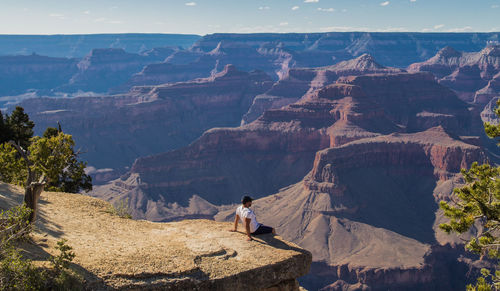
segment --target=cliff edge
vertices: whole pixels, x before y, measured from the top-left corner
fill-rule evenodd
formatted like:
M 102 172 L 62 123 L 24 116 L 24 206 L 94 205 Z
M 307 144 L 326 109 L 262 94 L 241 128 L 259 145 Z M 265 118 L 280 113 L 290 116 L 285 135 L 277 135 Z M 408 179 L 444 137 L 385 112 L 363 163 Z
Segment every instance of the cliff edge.
M 306 274 L 309 270 L 312 258 L 309 252 L 276 236 L 266 235 L 257 237 L 253 242 L 247 242 L 243 234 L 229 232 L 231 224 L 206 220 L 189 220 L 167 223 L 157 223 L 120 218 L 108 213 L 110 205 L 102 200 L 76 194 L 45 192 L 41 196 L 39 214 L 33 239 L 36 244 L 29 244 L 25 247 L 30 257 L 36 261 L 44 261 L 49 254 L 55 254 L 54 245 L 62 238 L 67 239 L 76 255 L 75 266 L 84 276 L 88 289 L 99 290 L 119 289 L 124 290 L 240 290 L 299 290 L 296 278 Z M 0 183 L 0 209 L 5 209 L 22 201 L 22 192 L 20 188 Z

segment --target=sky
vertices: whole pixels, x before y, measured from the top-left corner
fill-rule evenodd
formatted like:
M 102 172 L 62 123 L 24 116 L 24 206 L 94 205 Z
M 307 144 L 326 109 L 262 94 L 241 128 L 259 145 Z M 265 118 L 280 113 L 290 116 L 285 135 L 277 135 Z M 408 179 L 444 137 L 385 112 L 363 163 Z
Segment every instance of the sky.
M 350 31 L 382 31 L 451 32 L 483 32 L 500 31 L 500 0 L 245 0 L 77 0 L 0 0 L 0 34 L 76 34 L 99 33 L 178 33 L 203 35 L 212 33 L 307 32 Z

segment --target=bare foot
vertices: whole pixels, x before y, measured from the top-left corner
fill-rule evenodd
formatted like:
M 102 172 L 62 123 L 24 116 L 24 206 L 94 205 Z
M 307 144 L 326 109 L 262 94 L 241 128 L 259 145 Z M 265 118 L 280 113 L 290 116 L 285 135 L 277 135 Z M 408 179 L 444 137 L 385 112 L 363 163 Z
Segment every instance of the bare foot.
M 233 229 L 229 229 L 230 232 L 235 232 L 237 231 Z
M 253 238 L 249 237 L 245 240 L 250 241 L 252 241 L 252 239 Z
M 272 234 L 276 235 L 276 231 L 273 227 L 272 232 Z

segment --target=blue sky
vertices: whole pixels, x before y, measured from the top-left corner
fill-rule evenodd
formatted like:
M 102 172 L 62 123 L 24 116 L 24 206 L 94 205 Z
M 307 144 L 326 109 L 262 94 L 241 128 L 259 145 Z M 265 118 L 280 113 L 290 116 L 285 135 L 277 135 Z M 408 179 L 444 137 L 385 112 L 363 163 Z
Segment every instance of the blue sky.
M 336 31 L 398 31 L 441 32 L 500 31 L 500 0 L 315 0 L 154 0 L 13 0 L 0 0 L 0 34 L 57 34 L 141 32 L 162 33 L 184 33 L 205 34 L 219 32 L 238 32 L 242 33 L 261 32 L 313 32 Z

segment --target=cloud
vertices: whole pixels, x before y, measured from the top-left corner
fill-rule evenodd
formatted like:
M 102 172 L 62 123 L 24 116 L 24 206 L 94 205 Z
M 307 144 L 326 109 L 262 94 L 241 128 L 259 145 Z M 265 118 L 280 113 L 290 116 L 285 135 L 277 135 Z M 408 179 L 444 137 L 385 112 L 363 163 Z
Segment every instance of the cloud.
M 104 168 L 98 169 L 92 166 L 87 166 L 84 171 L 85 171 L 86 174 L 90 174 L 101 173 L 113 172 L 114 170 L 110 168 Z
M 333 8 L 319 8 L 316 10 L 320 11 L 327 12 L 333 12 L 336 10 Z
M 339 32 L 356 31 L 365 31 L 369 28 L 361 27 L 342 26 L 330 26 L 328 27 L 324 27 L 320 28 L 320 31 L 325 32 Z
M 102 23 L 117 24 L 123 24 L 124 22 L 120 20 L 114 20 L 103 17 L 99 18 L 94 19 L 94 22 Z
M 304 3 L 317 3 L 320 1 L 318 0 L 304 0 Z
M 184 4 L 187 6 L 196 6 L 197 5 L 196 2 L 188 2 Z
M 446 32 L 463 32 L 472 31 L 472 27 L 470 26 L 466 26 L 464 27 L 458 28 L 454 28 L 446 30 Z
M 325 32 L 351 32 L 355 31 L 366 32 L 408 32 L 409 30 L 405 27 L 390 27 L 373 29 L 372 27 L 362 27 L 342 26 L 332 26 L 328 27 L 324 27 L 320 28 L 320 31 Z
M 294 6 L 290 9 L 295 10 L 297 10 L 301 7 L 297 6 Z
M 440 29 L 444 27 L 446 25 L 442 24 L 438 24 L 440 25 L 436 25 L 435 24 L 434 29 Z
M 417 0 L 410 0 L 410 2 L 417 2 Z
M 342 12 L 347 12 L 347 9 L 342 9 Z
M 84 11 L 82 13 L 87 15 L 90 14 L 90 11 L 88 10 Z
M 283 26 L 288 26 L 289 23 L 287 22 L 282 22 L 278 25 Z
M 500 5 L 494 4 L 495 5 L 491 5 L 491 8 L 495 9 L 500 7 Z
M 270 7 L 268 6 L 261 6 L 257 9 L 262 10 L 270 10 Z
M 388 6 L 390 3 L 390 1 L 385 1 L 381 3 L 380 2 L 380 6 Z
M 52 13 L 48 15 L 51 17 L 56 18 L 57 18 L 61 20 L 67 19 L 66 18 L 63 14 L 57 13 Z

